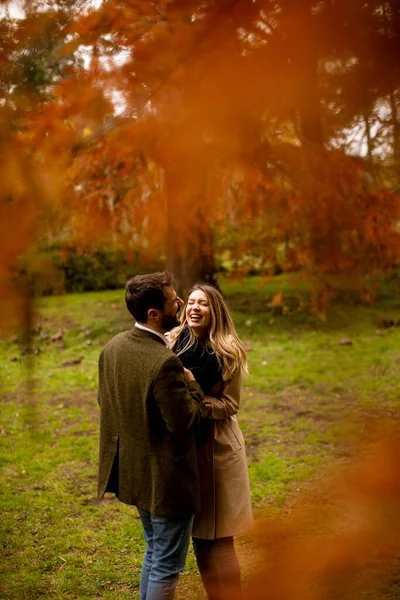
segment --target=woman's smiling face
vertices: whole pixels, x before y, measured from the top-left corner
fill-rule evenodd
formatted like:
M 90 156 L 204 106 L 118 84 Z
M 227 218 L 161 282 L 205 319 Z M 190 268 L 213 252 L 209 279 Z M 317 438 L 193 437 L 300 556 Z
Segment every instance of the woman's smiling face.
M 186 308 L 186 316 L 187 322 L 196 337 L 203 337 L 208 333 L 211 322 L 211 313 L 209 300 L 205 292 L 198 289 L 192 292 L 189 297 Z

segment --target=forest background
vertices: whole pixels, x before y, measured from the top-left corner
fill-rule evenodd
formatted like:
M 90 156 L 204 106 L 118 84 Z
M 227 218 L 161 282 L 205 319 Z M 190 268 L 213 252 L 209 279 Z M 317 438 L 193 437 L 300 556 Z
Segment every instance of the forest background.
M 261 580 L 255 580 L 251 598 L 264 598 L 266 580 L 275 599 L 342 597 L 398 598 L 400 472 L 394 427 L 398 412 L 398 313 L 400 134 L 400 1 L 348 0 L 145 0 L 0 2 L 0 311 L 3 463 L 6 483 L 2 491 L 5 598 L 124 598 L 136 593 L 142 549 L 140 531 L 130 514 L 110 501 L 100 508 L 93 499 L 98 412 L 93 403 L 96 363 L 101 344 L 127 324 L 120 307 L 121 287 L 129 275 L 166 267 L 174 273 L 182 295 L 199 279 L 218 284 L 229 299 L 239 331 L 249 351 L 251 375 L 245 387 L 242 423 L 248 444 L 253 503 L 268 514 L 283 506 L 285 514 L 262 530 L 262 541 L 243 541 L 241 559 L 248 559 L 247 579 L 262 555 Z M 347 421 L 349 407 L 370 424 L 385 417 L 383 442 L 365 455 L 373 461 L 360 468 L 354 459 L 361 452 L 344 452 L 357 471 L 344 493 L 340 482 L 325 485 L 322 497 L 288 508 L 287 498 L 340 454 L 334 423 Z M 181 597 L 201 598 L 192 560 Z M 327 514 L 342 489 L 346 508 L 333 523 Z M 330 525 L 340 537 L 331 545 L 323 537 Z M 75 296 L 60 296 L 64 291 L 113 290 Z M 363 561 L 362 585 L 350 577 Z M 377 548 L 380 563 L 367 563 Z M 270 547 L 283 549 L 272 557 Z M 367 430 L 357 422 L 356 433 Z
M 15 314 L 17 294 L 25 307 L 27 294 L 51 293 L 64 285 L 57 275 L 61 265 L 69 290 L 80 289 L 75 272 L 93 280 L 80 283 L 81 289 L 111 287 L 121 283 L 121 272 L 105 275 L 107 263 L 130 263 L 132 271 L 165 265 L 175 273 L 182 292 L 197 280 L 215 281 L 218 269 L 240 274 L 256 271 L 266 275 L 287 271 L 302 273 L 314 288 L 315 310 L 322 312 L 333 292 L 328 276 L 339 274 L 356 281 L 362 297 L 372 299 L 377 275 L 392 275 L 398 260 L 398 198 L 400 147 L 399 96 L 399 3 L 332 0 L 239 1 L 89 2 L 22 2 L 18 19 L 10 16 L 18 5 L 2 1 L 0 62 L 1 168 L 1 290 Z M 99 266 L 95 275 L 83 258 L 92 255 Z

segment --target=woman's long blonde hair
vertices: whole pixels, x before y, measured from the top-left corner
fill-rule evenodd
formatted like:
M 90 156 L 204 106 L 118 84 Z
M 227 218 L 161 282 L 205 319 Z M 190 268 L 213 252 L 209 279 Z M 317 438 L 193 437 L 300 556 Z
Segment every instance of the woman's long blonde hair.
M 208 284 L 196 284 L 190 290 L 182 312 L 181 320 L 181 324 L 176 328 L 170 332 L 171 347 L 173 348 L 182 330 L 188 327 L 189 331 L 189 339 L 185 347 L 177 353 L 178 356 L 184 352 L 196 343 L 196 337 L 188 325 L 187 321 L 186 312 L 189 297 L 194 291 L 199 290 L 203 291 L 208 300 L 210 308 L 210 326 L 208 334 L 208 341 L 217 358 L 222 370 L 223 380 L 227 381 L 231 379 L 237 370 L 247 373 L 247 360 L 245 351 L 243 345 L 238 336 L 231 316 L 227 305 L 221 293 L 215 288 Z

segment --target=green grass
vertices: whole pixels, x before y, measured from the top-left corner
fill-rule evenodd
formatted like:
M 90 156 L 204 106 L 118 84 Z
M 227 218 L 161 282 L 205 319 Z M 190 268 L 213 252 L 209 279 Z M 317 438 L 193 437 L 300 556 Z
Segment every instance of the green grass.
M 39 347 L 39 354 L 21 354 L 22 344 L 8 337 L 0 341 L 0 383 L 1 387 L 0 424 L 2 483 L 0 490 L 1 532 L 0 598 L 57 600 L 75 598 L 122 600 L 137 597 L 141 559 L 144 547 L 136 511 L 110 497 L 100 503 L 95 500 L 99 414 L 96 399 L 98 354 L 106 341 L 114 334 L 131 326 L 132 321 L 124 306 L 122 290 L 39 299 L 36 308 L 36 323 L 42 329 L 33 335 L 32 343 Z M 390 289 L 384 289 L 374 305 L 361 305 L 348 288 L 335 300 L 323 321 L 310 313 L 304 283 L 279 276 L 261 287 L 259 278 L 223 283 L 240 335 L 252 349 L 248 352 L 250 375 L 245 380 L 240 422 L 247 444 L 253 503 L 257 513 L 276 511 L 333 461 L 348 454 L 342 424 L 360 414 L 364 419 L 376 411 L 391 416 L 399 407 L 400 328 L 384 329 L 377 324 L 382 317 L 399 319 L 400 302 Z M 180 579 L 179 599 L 204 597 L 191 553 L 187 570 Z M 244 565 L 245 579 L 251 573 L 251 539 L 244 538 L 239 544 L 239 554 Z M 273 312 L 267 305 L 280 288 L 284 291 L 284 307 Z M 382 597 L 392 600 L 398 597 L 398 585 L 392 584 Z M 337 342 L 347 336 L 354 342 L 348 347 Z M 63 341 L 50 340 L 62 328 Z M 65 362 L 81 358 L 79 364 L 65 367 Z

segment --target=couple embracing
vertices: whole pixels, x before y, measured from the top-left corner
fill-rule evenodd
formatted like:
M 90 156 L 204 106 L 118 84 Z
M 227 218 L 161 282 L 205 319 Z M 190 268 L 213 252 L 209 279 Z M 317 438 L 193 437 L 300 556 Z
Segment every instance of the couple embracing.
M 101 413 L 98 493 L 101 499 L 106 492 L 114 492 L 120 501 L 137 507 L 142 522 L 146 547 L 140 581 L 140 600 L 173 600 L 179 575 L 185 563 L 190 539 L 208 599 L 221 600 L 240 590 L 240 572 L 232 537 L 251 527 L 250 493 L 244 442 L 236 417 L 239 408 L 242 375 L 247 369 L 246 356 L 226 304 L 220 292 L 208 284 L 198 284 L 192 288 L 185 303 L 177 296 L 171 274 L 164 272 L 132 277 L 126 284 L 126 305 L 136 322 L 131 330 L 117 335 L 108 342 L 100 355 L 98 397 Z

